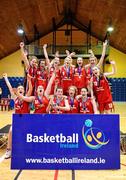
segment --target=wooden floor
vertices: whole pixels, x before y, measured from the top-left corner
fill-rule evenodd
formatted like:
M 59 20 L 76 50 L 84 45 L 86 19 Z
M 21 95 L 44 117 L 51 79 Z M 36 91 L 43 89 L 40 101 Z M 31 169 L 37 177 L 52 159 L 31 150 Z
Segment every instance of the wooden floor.
M 3 148 L 1 149 L 0 150 L 0 180 L 17 180 L 15 179 L 24 180 L 70 180 L 84 180 L 82 179 L 89 180 L 126 180 L 126 155 L 121 155 L 121 169 L 119 170 L 97 170 L 88 171 L 90 170 L 80 171 L 74 171 L 74 173 L 72 173 L 72 171 L 61 170 L 57 172 L 56 171 L 46 170 L 31 170 L 33 171 L 27 170 L 20 171 L 16 170 L 10 170 L 10 160 L 5 160 L 4 158 L 5 150 L 7 149 Z M 115 114 L 120 114 L 120 127 L 122 132 L 126 133 L 126 103 L 115 103 Z M 11 124 L 11 118 L 13 111 L 5 112 L 6 111 L 1 112 L 0 110 L 0 129 L 8 124 Z

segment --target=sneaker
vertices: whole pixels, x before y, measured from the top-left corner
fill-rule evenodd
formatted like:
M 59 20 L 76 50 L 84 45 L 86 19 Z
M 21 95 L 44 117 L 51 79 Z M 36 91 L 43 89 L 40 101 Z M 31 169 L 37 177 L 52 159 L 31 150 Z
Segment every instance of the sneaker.
M 7 159 L 11 158 L 11 150 L 9 149 L 7 149 L 5 155 L 5 159 Z

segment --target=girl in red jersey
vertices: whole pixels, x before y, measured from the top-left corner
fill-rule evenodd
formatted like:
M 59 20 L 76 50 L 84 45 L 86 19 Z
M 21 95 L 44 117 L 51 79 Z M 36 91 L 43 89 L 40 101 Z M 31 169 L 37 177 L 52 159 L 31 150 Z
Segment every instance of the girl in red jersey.
M 70 86 L 68 92 L 68 97 L 67 97 L 70 108 L 70 111 L 66 112 L 69 113 L 73 113 L 71 114 L 75 113 L 78 113 L 79 112 L 79 108 L 77 99 L 75 98 L 77 94 L 77 88 L 74 86 Z
M 48 102 L 48 97 L 50 93 L 52 84 L 55 78 L 55 76 L 54 72 L 49 82 L 45 91 L 44 93 L 44 87 L 42 85 L 38 86 L 36 93 L 36 96 L 29 96 L 31 97 L 24 96 L 20 94 L 19 93 L 19 97 L 24 101 L 29 102 L 33 102 L 35 110 L 34 113 L 40 113 L 38 114 L 46 113 L 46 111 L 49 101 Z
M 82 57 L 78 57 L 77 60 L 77 67 L 75 68 L 74 75 L 73 83 L 75 87 L 76 86 L 78 89 L 78 93 L 80 93 L 81 89 L 82 88 L 86 88 L 87 86 L 87 84 L 86 79 L 87 81 L 86 76 L 86 72 L 84 67 L 83 66 L 83 58 Z
M 35 86 L 36 78 L 36 74 L 38 65 L 37 58 L 34 56 L 33 55 L 30 61 L 28 60 L 27 55 L 24 50 L 24 43 L 22 42 L 21 41 L 20 45 L 22 57 L 25 64 L 26 73 L 31 76 L 31 81 L 33 89 L 32 96 L 34 94 Z M 28 91 L 29 87 L 28 88 L 28 84 L 27 82 L 26 89 L 26 93 Z
M 60 86 L 61 84 L 61 79 L 60 68 L 58 64 L 59 64 L 57 60 L 55 59 L 54 58 L 52 66 L 50 67 L 49 76 L 49 80 L 51 78 L 53 73 L 55 72 L 55 80 L 52 85 L 51 90 L 51 94 L 54 94 L 55 87 L 56 85 Z
M 93 51 L 91 50 L 89 50 L 90 55 L 91 53 L 89 60 L 89 64 L 85 65 L 86 72 L 87 76 L 87 81 L 90 81 L 90 79 L 92 76 L 93 75 L 92 68 L 97 65 L 100 69 L 103 64 L 104 59 L 106 51 L 107 45 L 107 40 L 105 40 L 105 42 L 103 44 L 102 56 L 101 57 L 98 63 L 97 64 L 97 59 L 94 55 Z
M 17 95 L 20 94 L 24 95 L 25 91 L 23 86 L 21 85 L 20 84 L 14 92 L 14 90 L 11 85 L 7 77 L 7 74 L 5 73 L 4 72 L 3 76 L 6 83 L 9 89 L 11 95 L 15 102 L 15 113 L 22 114 L 26 113 L 30 113 L 29 105 L 30 104 L 24 101 L 22 101 L 22 99 Z M 29 90 L 26 94 L 26 96 L 30 96 L 31 95 L 31 91 L 29 88 Z M 28 78 L 28 82 L 30 81 Z
M 17 95 L 17 94 L 21 94 L 24 95 L 24 87 L 20 85 L 17 88 L 15 92 L 11 85 L 7 77 L 7 74 L 5 73 L 4 72 L 3 76 L 8 87 L 12 98 L 14 98 L 15 104 L 15 113 L 21 114 L 30 113 L 29 103 L 28 103 L 24 101 L 18 96 Z M 5 159 L 7 159 L 11 157 L 12 140 L 12 127 L 11 125 L 8 135 L 8 140 L 7 149 L 5 155 Z M 26 96 L 30 96 L 31 92 L 30 90 L 29 90 L 26 95 Z
M 59 64 L 60 65 L 59 53 L 58 50 L 55 54 L 55 58 L 50 62 L 50 60 L 48 56 L 46 48 L 47 48 L 47 44 L 44 44 L 43 48 L 44 54 L 46 61 L 46 63 L 48 67 L 49 74 L 48 75 L 48 79 L 50 79 L 51 78 L 54 71 L 55 71 L 55 75 L 56 74 L 55 80 L 52 85 L 51 90 L 51 94 L 55 94 L 54 93 L 55 86 L 57 83 L 59 87 L 61 83 L 60 68 Z M 55 83 L 56 81 L 56 84 Z
M 36 90 L 38 86 L 41 85 L 44 87 L 44 91 L 46 89 L 48 80 L 48 73 L 47 69 L 45 65 L 45 60 L 41 60 L 43 59 L 39 60 L 38 68 L 36 74 L 36 88 L 35 88 Z
M 41 85 L 37 87 L 36 96 L 32 96 L 28 97 L 21 95 L 18 96 L 24 101 L 27 102 L 33 102 L 34 103 L 34 107 L 35 109 L 34 113 L 46 113 L 46 109 L 48 105 L 48 100 L 44 93 L 44 87 Z
M 72 58 L 69 56 L 67 56 L 64 61 L 64 64 L 61 68 L 61 85 L 63 89 L 64 94 L 67 95 L 68 91 L 68 88 L 73 85 L 73 80 L 74 72 L 74 68 L 72 64 Z
M 113 105 L 111 92 L 108 81 L 107 82 L 106 76 L 114 75 L 116 71 L 115 64 L 115 62 L 114 61 L 110 61 L 110 62 L 112 66 L 112 72 L 102 74 L 101 75 L 100 70 L 97 66 L 93 67 L 93 75 L 94 75 L 92 79 L 90 80 L 93 81 L 93 85 L 94 95 L 96 96 L 96 100 L 97 100 L 99 106 L 99 110 L 101 114 L 103 113 L 107 114 L 111 113 L 112 108 L 113 110 Z
M 55 91 L 54 97 L 53 95 L 51 98 L 49 104 L 47 108 L 47 112 L 49 113 L 58 114 L 66 113 L 64 112 L 70 111 L 70 107 L 69 106 L 68 101 L 63 95 L 63 88 L 61 87 L 57 87 Z
M 96 114 L 98 113 L 97 108 L 97 106 L 95 100 L 93 96 L 93 92 L 91 89 L 91 97 L 88 97 L 88 92 L 86 88 L 82 88 L 81 91 L 81 95 L 79 95 L 76 97 L 78 101 L 79 105 L 79 113 L 86 114 Z

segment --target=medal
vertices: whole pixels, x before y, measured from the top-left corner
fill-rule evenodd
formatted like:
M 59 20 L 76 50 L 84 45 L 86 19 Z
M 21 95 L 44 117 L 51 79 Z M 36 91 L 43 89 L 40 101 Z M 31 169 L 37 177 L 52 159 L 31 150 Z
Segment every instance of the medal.
M 74 103 L 74 98 L 70 97 L 70 106 L 73 107 Z
M 66 72 L 68 79 L 70 76 L 70 67 L 66 68 Z
M 81 67 L 78 67 L 78 73 L 80 77 L 81 74 Z

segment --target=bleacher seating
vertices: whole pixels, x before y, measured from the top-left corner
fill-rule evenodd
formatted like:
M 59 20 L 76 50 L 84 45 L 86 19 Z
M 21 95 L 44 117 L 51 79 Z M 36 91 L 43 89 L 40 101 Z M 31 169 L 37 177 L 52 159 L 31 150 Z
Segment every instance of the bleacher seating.
M 114 102 L 115 101 L 126 101 L 126 78 L 108 78 L 109 83 L 110 83 L 113 97 Z M 16 87 L 20 84 L 22 84 L 22 86 L 24 82 L 24 78 L 22 77 L 9 77 L 9 80 L 12 86 L 12 87 Z M 3 98 L 9 97 L 7 96 L 10 94 L 5 82 L 4 79 L 0 79 L 0 87 L 1 87 L 3 92 L 2 97 Z

